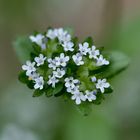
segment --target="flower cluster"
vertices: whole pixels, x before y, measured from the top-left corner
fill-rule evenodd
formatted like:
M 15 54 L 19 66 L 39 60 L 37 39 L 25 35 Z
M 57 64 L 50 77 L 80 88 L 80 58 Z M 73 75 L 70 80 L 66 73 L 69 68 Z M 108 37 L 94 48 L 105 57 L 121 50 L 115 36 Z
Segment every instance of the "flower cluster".
M 101 71 L 102 67 L 106 67 L 111 63 L 107 59 L 103 57 L 100 49 L 97 49 L 93 43 L 87 40 L 82 43 L 78 43 L 78 41 L 74 41 L 74 39 L 67 31 L 62 28 L 56 29 L 48 29 L 47 33 L 43 34 L 36 34 L 29 37 L 31 42 L 38 47 L 42 48 L 38 51 L 39 50 L 35 49 L 31 56 L 31 60 L 28 60 L 25 65 L 22 66 L 23 71 L 28 79 L 28 81 L 31 81 L 34 89 L 38 91 L 43 92 L 50 95 L 56 94 L 65 95 L 69 98 L 70 97 L 78 105 L 85 102 L 90 102 L 95 103 L 99 99 L 102 94 L 107 92 L 111 87 L 106 78 L 102 76 L 103 71 L 98 73 L 97 70 Z

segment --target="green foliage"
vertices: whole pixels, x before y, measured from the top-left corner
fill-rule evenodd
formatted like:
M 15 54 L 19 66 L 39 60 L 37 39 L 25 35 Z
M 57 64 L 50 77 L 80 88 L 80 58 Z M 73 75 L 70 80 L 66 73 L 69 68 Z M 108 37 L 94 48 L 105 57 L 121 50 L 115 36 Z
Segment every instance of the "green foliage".
M 76 66 L 73 60 L 71 59 L 70 60 L 67 65 L 66 70 L 66 76 L 68 77 L 72 76 L 80 80 L 79 90 L 83 92 L 84 94 L 85 90 L 87 90 L 91 91 L 94 89 L 98 90 L 97 91 L 96 100 L 92 101 L 92 103 L 87 101 L 83 102 L 79 105 L 77 105 L 78 110 L 84 115 L 88 115 L 91 111 L 92 106 L 93 104 L 98 105 L 105 99 L 105 94 L 109 94 L 113 92 L 113 88 L 110 86 L 109 88 L 105 88 L 105 92 L 102 95 L 101 91 L 96 89 L 96 83 L 92 82 L 91 79 L 92 76 L 96 76 L 99 79 L 108 78 L 108 79 L 113 77 L 128 67 L 129 61 L 128 57 L 123 54 L 123 53 L 115 51 L 107 52 L 104 53 L 104 48 L 100 46 L 99 50 L 103 52 L 104 56 L 110 61 L 110 65 L 98 66 L 96 64 L 96 59 L 89 59 L 88 57 L 84 56 L 83 57 L 84 65 L 80 66 Z M 26 37 L 22 37 L 17 39 L 13 44 L 17 54 L 19 58 L 22 63 L 28 60 L 34 61 L 34 58 L 40 54 L 40 53 L 44 55 L 45 57 L 49 58 L 53 58 L 59 55 L 63 52 L 67 55 L 71 58 L 72 57 L 73 54 L 77 53 L 78 49 L 78 38 L 72 38 L 72 40 L 74 44 L 74 51 L 72 52 L 64 52 L 62 44 L 59 42 L 58 38 L 53 39 L 47 38 L 47 44 L 46 42 L 47 49 L 43 49 L 35 43 L 31 43 L 31 41 Z M 45 84 L 45 85 L 42 90 L 35 90 L 33 94 L 33 97 L 37 97 L 42 96 L 44 92 L 47 98 L 53 96 L 57 97 L 62 95 L 65 99 L 70 99 L 72 95 L 68 93 L 68 95 L 64 84 L 64 79 L 62 79 L 54 86 L 56 87 L 49 86 L 47 85 L 48 77 L 48 76 L 52 74 L 52 69 L 48 68 L 48 63 L 47 61 L 41 66 L 36 68 L 36 70 L 39 74 L 39 75 L 43 77 Z M 33 80 L 26 76 L 26 74 L 24 71 L 19 74 L 19 80 L 23 83 L 27 85 L 30 89 L 34 89 L 34 84 Z M 88 42 L 89 43 L 89 47 L 93 47 L 91 46 L 94 45 L 93 39 L 91 37 L 87 37 L 84 42 Z M 67 28 L 68 32 L 72 35 L 74 30 L 68 29 Z
M 52 86 L 49 87 L 45 90 L 46 94 L 44 94 L 48 97 L 53 96 L 58 96 L 58 94 L 60 94 L 63 88 L 63 84 L 61 83 L 57 83 L 59 84 L 56 84 L 55 88 L 50 87 Z
M 27 78 L 26 73 L 27 72 L 24 71 L 20 72 L 20 73 L 18 77 L 19 81 L 23 83 L 27 83 L 28 81 L 28 76 Z
M 110 52 L 108 55 L 110 56 L 110 60 L 111 64 L 108 66 L 106 70 L 104 70 L 104 75 L 103 73 L 104 77 L 111 78 L 118 74 L 127 68 L 129 64 L 129 58 L 127 56 L 120 52 L 114 51 Z
M 92 111 L 92 105 L 90 103 L 86 102 L 82 103 L 80 105 L 76 106 L 76 107 L 81 114 L 85 116 L 88 116 Z
M 33 94 L 33 97 L 39 97 L 39 96 L 43 95 L 44 91 L 42 90 L 35 90 Z
M 14 41 L 13 46 L 19 59 L 21 63 L 25 63 L 29 58 L 30 60 L 30 53 L 33 52 L 32 44 L 28 37 L 23 36 L 18 38 L 17 38 L 15 42 Z

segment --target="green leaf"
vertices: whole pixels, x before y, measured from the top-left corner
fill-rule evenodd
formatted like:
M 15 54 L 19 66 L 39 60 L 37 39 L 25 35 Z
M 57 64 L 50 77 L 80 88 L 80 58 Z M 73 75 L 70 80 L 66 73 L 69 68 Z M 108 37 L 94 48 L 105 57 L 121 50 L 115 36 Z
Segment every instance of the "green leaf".
M 94 44 L 93 39 L 92 37 L 88 37 L 84 40 L 83 44 L 84 42 L 88 42 L 90 47 Z
M 33 94 L 33 97 L 39 97 L 39 96 L 43 95 L 44 91 L 42 90 L 35 90 Z
M 107 78 L 111 78 L 118 74 L 127 68 L 129 64 L 129 58 L 127 56 L 120 52 L 114 51 L 113 51 L 108 55 L 110 56 L 110 60 L 111 64 L 107 67 L 103 73 L 103 76 Z
M 104 94 L 109 94 L 113 92 L 114 91 L 112 87 L 108 87 L 110 88 L 106 88 Z
M 47 94 L 44 94 L 48 97 L 52 96 L 54 96 L 52 95 L 57 96 L 57 94 L 58 94 L 62 91 L 63 87 L 63 84 L 61 83 L 57 83 L 59 84 L 56 84 L 55 88 L 52 88 L 50 85 L 50 87 L 46 89 L 45 93 Z
M 27 84 L 28 88 L 33 89 L 34 89 L 34 84 L 32 80 L 28 80 Z
M 29 58 L 30 60 L 30 54 L 33 50 L 31 40 L 30 42 L 29 38 L 22 36 L 24 37 L 21 37 L 17 38 L 17 39 L 13 44 L 13 46 L 21 63 L 25 63 Z
M 101 104 L 104 99 L 105 99 L 104 94 L 100 93 L 97 93 L 96 98 L 95 102 L 94 100 L 93 103 L 94 104 L 98 105 Z
M 28 76 L 27 78 L 26 73 L 27 72 L 24 71 L 20 72 L 20 73 L 18 77 L 19 81 L 23 83 L 27 83 L 28 81 Z
M 76 106 L 78 110 L 82 115 L 87 116 L 92 112 L 92 104 L 88 102 L 84 102 L 79 105 L 76 105 Z

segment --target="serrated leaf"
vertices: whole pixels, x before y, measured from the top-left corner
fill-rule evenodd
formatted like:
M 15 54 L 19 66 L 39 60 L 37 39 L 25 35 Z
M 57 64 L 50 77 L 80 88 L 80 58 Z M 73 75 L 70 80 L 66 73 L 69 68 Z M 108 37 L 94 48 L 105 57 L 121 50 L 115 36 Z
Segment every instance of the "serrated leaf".
M 43 95 L 44 91 L 42 90 L 35 90 L 33 94 L 33 97 L 39 97 L 39 96 Z
M 31 42 L 29 39 L 29 38 L 22 36 L 24 37 L 21 37 L 17 38 L 17 39 L 13 44 L 13 46 L 21 63 L 25 63 L 29 58 L 30 60 L 30 54 L 33 50 Z

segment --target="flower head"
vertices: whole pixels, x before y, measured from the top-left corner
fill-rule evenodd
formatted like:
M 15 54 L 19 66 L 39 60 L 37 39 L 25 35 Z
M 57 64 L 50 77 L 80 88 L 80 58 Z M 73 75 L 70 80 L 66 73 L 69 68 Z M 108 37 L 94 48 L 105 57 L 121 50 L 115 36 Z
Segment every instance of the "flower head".
M 96 97 L 94 92 L 96 91 L 89 91 L 87 90 L 85 91 L 86 95 L 85 96 L 88 101 L 91 102 L 94 100 L 96 100 Z
M 73 60 L 76 64 L 76 65 L 80 66 L 78 65 L 83 65 L 84 63 L 84 61 L 82 59 L 82 55 L 80 53 L 76 53 L 78 54 L 72 56 Z
M 53 71 L 53 75 L 58 78 L 62 78 L 65 74 L 65 70 L 61 68 L 62 69 L 58 68 L 57 69 L 56 71 Z
M 26 60 L 26 65 L 22 65 L 22 69 L 26 71 L 26 75 L 29 76 L 32 72 L 36 71 L 35 64 L 35 62 L 27 61 Z
M 69 56 L 65 56 L 63 52 L 62 54 L 61 52 L 60 57 L 55 57 L 56 65 L 59 66 L 65 67 L 67 63 L 69 60 Z
M 42 49 L 46 49 L 46 45 L 43 41 L 44 37 L 45 38 L 42 34 L 38 34 L 35 36 L 31 36 L 29 37 L 31 41 L 35 43 L 41 47 Z
M 90 50 L 89 45 L 86 41 L 85 43 L 82 44 L 84 45 L 80 44 L 79 45 L 79 50 L 82 55 L 86 55 Z
M 74 43 L 72 42 L 64 42 L 62 45 L 64 49 L 64 51 L 67 51 L 65 52 L 70 51 L 72 51 L 70 52 L 74 51 L 74 47 L 73 49 Z
M 95 104 L 102 100 L 101 92 L 102 93 L 112 92 L 110 85 L 104 77 L 106 74 L 106 72 L 104 76 L 104 65 L 109 65 L 109 62 L 93 44 L 91 38 L 85 40 L 89 40 L 89 41 L 81 43 L 76 39 L 71 36 L 68 31 L 62 28 L 57 28 L 53 29 L 49 29 L 45 35 L 41 33 L 36 35 L 32 35 L 29 37 L 32 43 L 33 50 L 30 56 L 30 60 L 26 62 L 26 64 L 22 66 L 23 71 L 19 76 L 19 80 L 24 83 L 29 87 L 29 83 L 34 83 L 34 88 L 41 96 L 43 92 L 47 92 L 45 90 L 48 86 L 50 89 L 50 93 L 52 90 L 52 94 L 59 95 L 63 92 L 68 98 L 71 97 L 71 99 L 75 101 L 77 105 L 81 104 L 83 102 L 88 103 L 86 102 L 91 102 Z M 97 102 L 93 101 L 97 98 Z M 39 46 L 43 49 L 38 49 Z M 107 66 L 105 70 L 109 68 Z M 107 90 L 105 89 L 110 88 Z
M 110 86 L 110 85 L 107 81 L 106 79 L 100 80 L 102 79 L 98 79 L 98 82 L 96 83 L 96 87 L 98 90 L 99 88 L 101 92 L 104 93 L 105 92 L 105 88 L 109 88 Z
M 55 39 L 56 37 L 56 35 L 54 31 L 55 30 L 49 29 L 46 35 L 47 37 L 51 39 Z
M 97 59 L 97 57 L 100 53 L 98 49 L 97 51 L 95 46 L 92 46 L 92 47 L 89 52 L 89 58 L 91 59 L 92 58 Z
M 45 58 L 42 53 L 41 55 L 40 53 L 39 57 L 35 57 L 35 61 L 37 64 L 37 66 L 43 65 L 45 60 L 46 60 L 46 56 Z
M 49 65 L 48 63 L 48 67 L 53 69 L 54 71 L 57 67 L 56 62 L 56 60 L 54 59 L 49 58 L 48 61 Z
M 55 84 L 59 82 L 59 80 L 53 75 L 54 76 L 49 75 L 49 79 L 47 83 L 49 84 L 47 85 L 52 85 L 53 88 L 55 88 Z
M 85 101 L 86 99 L 86 98 L 82 92 L 78 91 L 79 92 L 75 92 L 72 96 L 71 98 L 73 101 L 74 99 L 77 105 L 81 104 L 81 101 Z
M 73 89 L 76 85 L 77 84 L 80 82 L 78 79 L 74 79 L 73 77 L 68 77 L 70 78 L 65 78 L 64 82 L 65 80 L 65 87 Z
M 35 89 L 39 89 L 42 90 L 44 85 L 44 81 L 42 76 L 39 77 L 35 79 L 35 83 L 34 87 Z
M 98 59 L 97 57 L 97 61 L 96 65 L 99 66 L 105 65 L 109 65 L 109 61 L 102 57 L 104 56 L 100 55 Z

